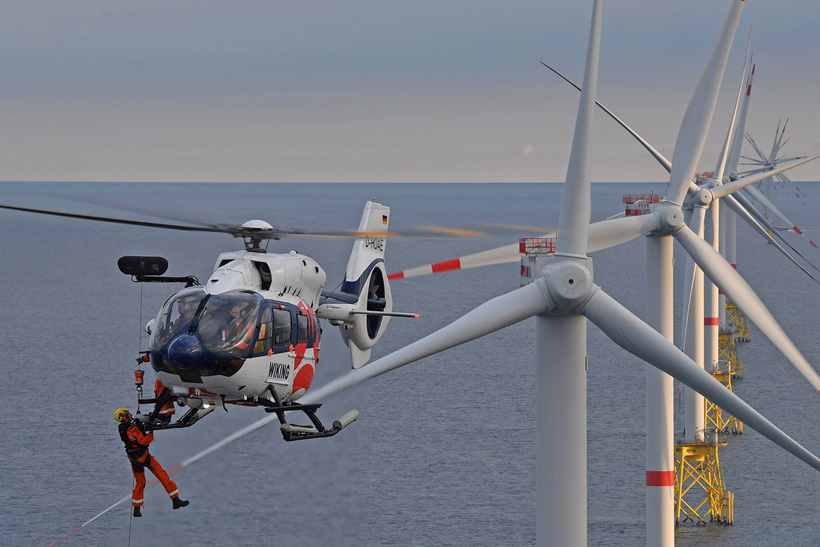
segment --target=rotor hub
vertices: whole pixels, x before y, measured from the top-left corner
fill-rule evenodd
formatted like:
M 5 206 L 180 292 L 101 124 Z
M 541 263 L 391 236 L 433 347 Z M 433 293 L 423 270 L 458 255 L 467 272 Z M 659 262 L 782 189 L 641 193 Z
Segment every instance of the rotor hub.
M 682 208 L 668 203 L 663 203 L 655 208 L 653 212 L 659 219 L 660 228 L 655 233 L 665 235 L 675 233 L 683 226 L 685 221 Z
M 692 204 L 697 207 L 700 206 L 706 206 L 710 205 L 713 200 L 713 195 L 710 189 L 703 186 L 692 198 Z M 712 180 L 717 181 L 717 179 L 709 179 Z
M 541 271 L 540 276 L 544 281 L 551 303 L 550 312 L 559 314 L 572 312 L 588 298 L 594 287 L 591 258 L 580 259 L 561 257 L 553 257 L 551 262 L 546 265 Z

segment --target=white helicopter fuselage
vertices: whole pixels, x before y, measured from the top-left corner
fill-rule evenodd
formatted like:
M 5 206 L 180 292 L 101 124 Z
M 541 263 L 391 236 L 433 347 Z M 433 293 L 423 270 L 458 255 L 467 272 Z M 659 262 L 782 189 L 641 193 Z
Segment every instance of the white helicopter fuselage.
M 253 405 L 256 398 L 273 396 L 269 390 L 275 390 L 278 399 L 286 404 L 299 399 L 310 387 L 319 357 L 321 329 L 315 313 L 326 281 L 326 274 L 315 260 L 292 251 L 286 254 L 237 251 L 221 254 L 205 287 L 183 290 L 168 299 L 154 323 L 151 358 L 159 380 L 181 398 L 201 400 L 204 405 L 239 404 Z M 184 325 L 164 339 L 161 333 L 184 322 L 182 311 L 188 301 L 205 304 L 199 314 L 195 332 L 187 332 Z M 211 320 L 209 332 L 202 323 L 216 313 L 224 313 L 239 307 L 250 315 L 237 319 L 237 342 L 233 343 L 224 333 L 231 321 L 229 315 Z M 187 355 L 183 351 L 198 355 L 204 354 L 206 363 L 185 369 Z M 211 356 L 236 363 L 236 368 L 223 364 L 211 366 Z M 178 338 L 196 337 L 199 344 L 180 345 Z M 225 324 L 222 334 L 212 327 L 214 320 Z M 219 301 L 212 312 L 208 304 Z M 280 321 L 280 314 L 288 320 Z
M 392 312 L 392 297 L 383 262 L 390 208 L 371 200 L 366 204 L 339 292 L 324 293 L 326 274 L 316 261 L 295 251 L 287 253 L 269 253 L 259 247 L 260 238 L 246 237 L 246 250 L 221 253 L 205 286 L 187 288 L 170 297 L 148 327 L 151 337 L 148 356 L 160 382 L 191 407 L 229 404 L 274 406 L 290 404 L 300 398 L 310 388 L 319 359 L 321 328 L 318 319 L 322 318 L 339 327 L 343 340 L 349 347 L 352 367 L 357 368 L 368 362 L 371 349 L 381 337 L 391 315 L 414 316 Z M 271 226 L 262 221 L 248 221 L 242 228 L 266 230 Z

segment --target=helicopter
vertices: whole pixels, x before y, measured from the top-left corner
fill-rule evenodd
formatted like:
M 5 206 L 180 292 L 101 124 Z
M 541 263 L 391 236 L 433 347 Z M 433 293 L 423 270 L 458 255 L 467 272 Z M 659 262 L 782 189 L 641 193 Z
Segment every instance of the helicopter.
M 392 295 L 383 263 L 391 209 L 373 199 L 366 203 L 341 285 L 334 291 L 325 290 L 327 274 L 315 260 L 298 252 L 276 253 L 266 251 L 270 241 L 289 235 L 310 237 L 320 235 L 279 229 L 262 220 L 251 220 L 239 226 L 186 226 L 72 214 L 3 205 L 2 208 L 92 220 L 193 231 L 225 232 L 244 240 L 244 249 L 220 253 L 204 286 L 194 276 L 164 277 L 169 262 L 164 257 L 126 256 L 118 259 L 119 270 L 139 283 L 184 283 L 186 287 L 171 295 L 144 328 L 149 336 L 148 350 L 139 353 L 138 364 L 149 363 L 155 372 L 159 389 L 154 398 L 142 398 L 143 370 L 135 371 L 139 404 L 154 404 L 152 412 L 137 416 L 151 431 L 190 427 L 219 406 L 227 411 L 227 405 L 261 407 L 278 417 L 283 438 L 290 441 L 333 436 L 357 419 L 360 413 L 353 408 L 326 428 L 316 414 L 322 404 L 301 404 L 297 401 L 309 390 L 320 358 L 321 319 L 338 328 L 350 354 L 353 369 L 366 365 L 372 349 L 383 335 L 391 317 L 418 317 L 418 313 L 394 313 Z M 159 414 L 162 408 L 175 404 L 188 408 L 175 422 Z M 290 424 L 285 413 L 299 411 L 311 421 L 309 425 Z

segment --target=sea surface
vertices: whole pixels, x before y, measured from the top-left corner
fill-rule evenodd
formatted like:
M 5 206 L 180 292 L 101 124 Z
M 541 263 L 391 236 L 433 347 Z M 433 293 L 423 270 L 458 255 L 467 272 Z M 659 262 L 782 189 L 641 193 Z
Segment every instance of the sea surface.
M 360 420 L 332 439 L 285 444 L 276 428 L 263 428 L 173 475 L 190 506 L 175 512 L 162 488 L 148 489 L 143 519 L 130 520 L 127 502 L 66 539 L 65 546 L 295 545 L 316 546 L 414 546 L 533 545 L 535 538 L 535 420 L 533 321 L 527 321 L 387 374 L 328 400 L 319 414 L 328 422 L 354 406 L 361 412 Z M 141 330 L 176 286 L 135 284 L 117 270 L 116 261 L 122 255 L 162 255 L 170 261 L 169 275 L 209 276 L 219 253 L 242 245 L 227 235 L 166 231 L 0 210 L 0 545 L 51 545 L 130 492 L 133 478 L 112 416 L 116 408 L 136 405 L 133 371 L 138 351 L 147 345 Z M 557 224 L 563 185 L 499 184 L 274 184 L 1 183 L 0 203 L 156 221 L 171 219 L 203 223 L 239 223 L 258 217 L 280 227 L 325 230 L 356 229 L 365 201 L 374 197 L 392 207 L 391 229 L 399 232 L 425 225 L 480 229 L 493 222 L 553 229 Z M 644 364 L 616 346 L 590 324 L 588 386 L 589 545 L 645 545 L 645 455 Z M 748 428 L 742 436 L 729 436 L 720 452 L 725 484 L 735 495 L 735 526 L 680 526 L 675 535 L 679 546 L 820 546 L 820 474 Z M 513 264 L 392 282 L 396 310 L 421 313 L 421 319 L 393 319 L 373 357 L 383 356 L 445 325 L 488 299 L 520 287 L 519 265 Z M 756 329 L 751 342 L 738 345 L 746 376 L 735 384 L 736 393 L 806 447 L 820 454 L 820 397 Z M 815 368 L 820 368 L 820 341 L 817 336 L 820 287 L 744 226 L 738 226 L 739 269 Z M 150 450 L 167 470 L 264 416 L 257 408 L 231 408 L 228 413 L 219 410 L 188 430 L 158 432 Z M 386 263 L 390 272 L 512 243 L 527 232 L 494 228 L 485 237 L 388 241 Z M 645 243 L 641 239 L 594 255 L 596 282 L 635 313 L 644 315 Z M 328 289 L 341 282 L 352 242 L 285 239 L 271 243 L 271 251 L 295 250 L 316 258 L 328 274 Z M 783 193 L 774 199 L 814 239 L 820 239 L 820 183 L 801 184 L 808 205 Z M 592 218 L 597 221 L 623 210 L 622 194 L 666 190 L 663 184 L 594 184 Z M 326 324 L 315 387 L 349 371 L 349 356 L 335 328 Z M 820 266 L 820 253 L 792 233 L 786 234 L 804 255 Z M 676 247 L 677 287 L 682 278 L 683 252 Z M 676 433 L 682 431 L 682 407 L 676 402 Z

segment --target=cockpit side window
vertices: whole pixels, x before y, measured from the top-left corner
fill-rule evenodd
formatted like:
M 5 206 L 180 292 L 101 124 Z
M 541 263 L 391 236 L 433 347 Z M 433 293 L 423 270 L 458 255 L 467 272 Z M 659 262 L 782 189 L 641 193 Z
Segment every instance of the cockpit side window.
M 290 343 L 291 333 L 291 314 L 289 310 L 285 309 L 273 309 L 274 327 L 274 347 L 277 348 L 288 347 Z
M 258 329 L 258 336 L 254 348 L 254 353 L 258 354 L 265 353 L 271 348 L 271 343 L 273 336 L 273 332 L 272 317 L 273 315 L 271 307 L 267 307 L 262 311 Z
M 308 341 L 307 330 L 308 320 L 307 316 L 301 315 L 301 314 L 297 316 L 297 343 L 305 343 Z
M 151 346 L 153 350 L 161 345 L 182 329 L 188 327 L 203 298 L 207 295 L 200 287 L 181 291 L 166 301 L 158 315 L 151 338 Z

